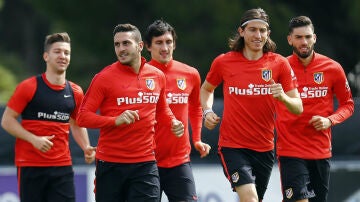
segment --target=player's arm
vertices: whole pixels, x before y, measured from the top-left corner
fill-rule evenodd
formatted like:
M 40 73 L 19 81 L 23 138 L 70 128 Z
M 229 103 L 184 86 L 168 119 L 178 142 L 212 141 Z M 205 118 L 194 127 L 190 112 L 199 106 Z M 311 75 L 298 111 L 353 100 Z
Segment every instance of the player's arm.
M 52 148 L 53 144 L 51 141 L 55 136 L 54 135 L 48 136 L 38 136 L 30 132 L 23 127 L 18 120 L 18 118 L 20 114 L 14 110 L 8 107 L 6 107 L 2 117 L 1 124 L 5 131 L 6 131 L 13 136 L 17 138 L 21 139 L 30 143 L 37 149 L 43 152 L 46 152 Z
M 289 91 L 285 93 L 286 95 L 286 97 L 284 101 L 283 102 L 289 111 L 294 114 L 300 114 L 303 112 L 303 108 L 302 101 L 299 94 L 297 89 L 296 88 L 294 89 Z
M 302 101 L 298 92 L 296 88 L 293 89 L 289 91 L 285 92 L 284 91 L 281 84 L 279 83 L 275 83 L 275 81 L 274 80 L 270 80 L 271 84 L 270 89 L 273 96 L 276 99 L 283 103 L 291 113 L 296 114 L 300 114 L 303 112 L 303 108 Z
M 330 128 L 330 127 L 343 122 L 347 119 L 353 114 L 354 110 L 354 102 L 353 100 L 351 91 L 349 86 L 344 72 L 341 67 L 338 67 L 339 71 L 336 75 L 335 83 L 333 85 L 333 90 L 337 100 L 338 100 L 338 107 L 335 112 L 334 112 L 330 115 L 326 117 L 321 116 L 317 115 L 313 116 L 311 120 L 310 119 L 309 124 L 313 125 L 316 130 L 324 130 Z
M 97 113 L 98 110 L 103 101 L 106 96 L 107 91 L 107 87 L 105 84 L 107 83 L 105 78 L 101 78 L 97 74 L 93 79 L 86 93 L 84 98 L 78 111 L 78 115 L 76 116 L 76 120 L 77 124 L 81 127 L 90 128 L 97 128 L 110 127 L 115 125 L 116 117 L 112 116 L 104 116 Z
M 203 111 L 203 117 L 205 121 L 204 122 L 205 127 L 209 129 L 209 130 L 214 129 L 216 125 L 220 122 L 220 117 L 219 117 L 214 113 L 212 109 L 214 101 L 214 91 L 216 87 L 205 80 L 201 87 L 200 92 L 200 100 Z
M 192 82 L 194 83 L 194 87 L 189 96 L 188 111 L 190 123 L 190 125 L 192 129 L 192 138 L 193 144 L 195 148 L 200 154 L 200 158 L 206 157 L 209 153 L 211 148 L 210 145 L 206 144 L 207 143 L 202 142 L 201 138 L 202 118 L 202 110 L 200 100 L 200 87 L 201 81 L 200 76 L 198 73 L 193 77 Z
M 351 116 L 353 115 L 354 111 L 354 102 L 350 88 L 344 72 L 342 68 L 343 67 L 339 67 L 339 71 L 336 75 L 336 79 L 334 84 L 333 85 L 334 93 L 338 102 L 338 107 L 334 113 L 327 117 L 331 122 L 332 126 L 343 122 Z
M 77 125 L 75 120 L 72 118 L 71 117 L 69 122 L 70 124 L 70 128 L 75 141 L 80 147 L 83 150 L 84 154 L 85 162 L 88 163 L 92 163 L 95 159 L 95 154 L 96 148 L 91 146 L 90 143 L 88 135 L 87 129 L 79 126 Z

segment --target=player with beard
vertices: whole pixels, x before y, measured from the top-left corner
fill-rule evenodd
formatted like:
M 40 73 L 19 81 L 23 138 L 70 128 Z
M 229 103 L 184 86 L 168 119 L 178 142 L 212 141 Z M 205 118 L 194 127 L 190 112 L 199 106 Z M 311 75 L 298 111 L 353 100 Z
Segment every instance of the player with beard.
M 174 117 L 166 101 L 165 92 L 166 79 L 163 73 L 155 67 L 148 64 L 141 54 L 143 43 L 140 32 L 136 26 L 129 24 L 119 24 L 114 28 L 113 35 L 114 48 L 118 61 L 107 66 L 94 77 L 88 90 L 85 95 L 84 101 L 80 107 L 78 121 L 81 126 L 100 129 L 96 158 L 95 198 L 97 202 L 112 202 L 139 201 L 158 202 L 160 198 L 160 187 L 158 170 L 155 159 L 154 148 L 154 127 L 156 120 L 160 120 L 171 129 L 172 134 L 181 137 L 184 131 L 184 125 Z
M 278 112 L 276 120 L 277 142 L 277 152 L 281 177 L 282 191 L 284 201 L 309 202 L 326 202 L 329 189 L 330 167 L 330 157 L 332 156 L 331 135 L 331 127 L 343 122 L 353 114 L 354 108 L 354 104 L 349 86 L 343 69 L 340 64 L 329 58 L 314 51 L 314 46 L 316 42 L 316 36 L 312 22 L 307 16 L 299 16 L 290 20 L 289 27 L 288 41 L 289 45 L 293 47 L 293 54 L 288 59 L 297 77 L 298 85 L 298 90 L 302 99 L 304 111 L 301 115 L 294 115 L 283 110 L 284 106 L 280 104 L 277 105 Z M 334 111 L 334 97 L 336 96 L 338 103 L 338 108 Z

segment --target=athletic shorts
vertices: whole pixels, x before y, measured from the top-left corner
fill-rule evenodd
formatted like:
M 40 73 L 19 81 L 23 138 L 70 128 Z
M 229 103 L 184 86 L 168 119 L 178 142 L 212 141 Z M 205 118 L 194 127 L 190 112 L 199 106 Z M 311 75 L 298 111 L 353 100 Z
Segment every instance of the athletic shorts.
M 328 194 L 329 189 L 330 169 L 330 159 L 310 160 L 306 160 L 297 158 L 289 157 L 284 157 L 280 156 L 282 157 L 278 157 L 279 163 L 279 167 L 281 176 L 282 192 L 284 201 L 294 201 L 304 199 L 309 199 L 309 202 L 326 202 Z
M 61 166 L 59 167 L 18 167 L 18 178 L 20 198 L 21 202 L 40 202 L 44 201 L 59 202 L 75 202 L 74 174 L 72 166 Z
M 197 201 L 197 196 L 196 192 L 195 183 L 190 162 L 174 167 L 170 168 L 159 168 L 161 194 L 163 190 L 167 197 L 170 202 L 181 201 L 192 202 Z
M 100 160 L 96 160 L 95 183 L 95 196 L 96 202 L 137 202 L 141 201 L 152 202 L 160 202 L 160 186 L 158 169 L 155 161 L 136 163 L 117 163 L 107 162 Z
M 253 150 L 241 148 L 233 148 L 219 147 L 218 152 L 223 168 L 224 173 L 227 178 L 230 182 L 234 192 L 235 192 L 235 187 L 246 184 L 255 184 L 259 200 L 262 200 L 268 185 L 271 173 L 274 163 L 274 152 L 273 150 L 265 152 L 258 152 Z

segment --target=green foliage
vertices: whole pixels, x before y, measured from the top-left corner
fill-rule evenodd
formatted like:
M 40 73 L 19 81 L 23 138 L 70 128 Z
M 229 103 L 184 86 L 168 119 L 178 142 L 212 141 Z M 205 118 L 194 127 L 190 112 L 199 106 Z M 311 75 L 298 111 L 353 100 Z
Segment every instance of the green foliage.
M 0 78 L 1 76 L 0 85 L 0 104 L 5 104 L 8 100 L 12 94 L 16 86 L 17 82 L 15 77 L 12 73 L 2 66 L 0 66 Z
M 9 74 L 16 76 L 17 80 L 20 80 L 25 78 L 29 76 L 29 75 L 33 73 L 31 72 L 26 71 L 26 66 L 20 55 L 17 54 L 13 52 L 5 51 L 0 50 L 0 66 L 1 66 L 9 72 Z M 25 68 L 25 72 L 24 70 Z
M 45 0 L 19 0 L 20 4 L 14 5 L 14 10 L 7 12 L 7 16 L 14 15 L 13 19 L 19 18 L 18 13 L 22 13 L 22 21 L 26 22 L 22 26 L 30 26 L 24 29 L 27 42 L 35 39 L 26 37 L 34 35 L 41 35 L 40 39 L 22 50 L 22 58 L 26 53 L 27 59 L 38 56 L 38 62 L 27 66 L 36 68 L 43 64 L 41 48 L 32 49 L 35 53 L 28 51 L 37 44 L 41 46 L 43 42 L 43 37 L 50 32 L 67 31 L 70 35 L 72 42 L 72 55 L 70 68 L 67 77 L 71 80 L 79 84 L 86 90 L 93 76 L 104 67 L 116 60 L 113 48 L 112 30 L 117 23 L 131 23 L 135 25 L 144 33 L 148 25 L 157 19 L 162 18 L 174 26 L 178 36 L 174 58 L 197 68 L 203 80 L 213 60 L 218 54 L 228 51 L 228 38 L 236 32 L 242 13 L 246 10 L 259 7 L 263 8 L 270 16 L 271 38 L 276 42 L 279 54 L 288 55 L 292 52 L 286 40 L 288 22 L 290 18 L 299 15 L 307 15 L 313 19 L 318 37 L 316 47 L 317 51 L 333 58 L 341 63 L 347 72 L 358 62 L 360 55 L 359 45 L 360 23 L 360 1 L 355 0 L 341 1 L 330 0 L 325 4 L 321 1 L 304 0 L 300 5 L 297 1 L 279 0 L 275 1 L 253 0 L 185 0 L 181 1 L 167 0 L 158 0 L 154 1 L 144 0 L 121 1 L 115 0 L 90 1 L 80 0 L 64 0 L 58 4 Z M 35 18 L 30 21 L 26 21 L 26 12 L 15 12 L 19 10 L 30 11 Z M 1 22 L 8 18 L 2 18 L 0 22 L 0 36 L 2 27 L 8 31 L 10 26 L 6 27 Z M 15 39 L 4 39 L 14 43 L 24 41 L 15 37 Z M 22 31 L 12 30 L 14 36 L 23 37 L 15 34 Z M 143 54 L 149 60 L 149 55 L 144 49 Z M 27 30 L 33 26 L 33 33 Z M 32 21 L 41 22 L 29 25 Z M 0 37 L 0 49 L 2 44 L 2 38 Z M 3 2 L 10 2 L 13 0 L 6 0 Z

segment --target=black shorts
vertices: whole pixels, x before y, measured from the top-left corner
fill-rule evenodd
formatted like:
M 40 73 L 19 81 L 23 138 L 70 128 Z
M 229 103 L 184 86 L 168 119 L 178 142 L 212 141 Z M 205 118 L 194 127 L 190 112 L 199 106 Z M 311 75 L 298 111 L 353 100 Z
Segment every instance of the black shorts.
M 197 197 L 194 178 L 193 175 L 191 165 L 190 163 L 185 163 L 178 166 L 171 168 L 159 168 L 160 182 L 161 192 L 164 191 L 169 201 L 181 201 L 192 202 L 197 201 Z
M 274 163 L 274 152 L 273 150 L 266 152 L 259 152 L 252 150 L 240 148 L 233 148 L 219 147 L 218 154 L 221 160 L 222 165 L 224 173 L 227 178 L 230 182 L 234 192 L 235 192 L 235 187 L 238 186 L 252 183 L 256 185 L 256 188 L 259 199 L 262 200 L 268 185 L 271 173 Z
M 105 162 L 101 160 L 96 160 L 95 183 L 95 198 L 97 202 L 137 202 L 141 201 L 152 202 L 160 202 L 160 186 L 158 169 L 155 161 L 136 163 L 119 163 Z
M 20 198 L 22 202 L 38 202 L 42 201 L 61 202 L 75 202 L 74 174 L 72 166 L 61 166 L 59 167 L 18 167 L 18 178 Z
M 278 157 L 282 188 L 283 200 L 286 201 L 294 201 L 304 199 L 309 199 L 310 202 L 326 202 L 328 194 L 329 189 L 330 169 L 330 159 L 308 160 L 290 157 Z

